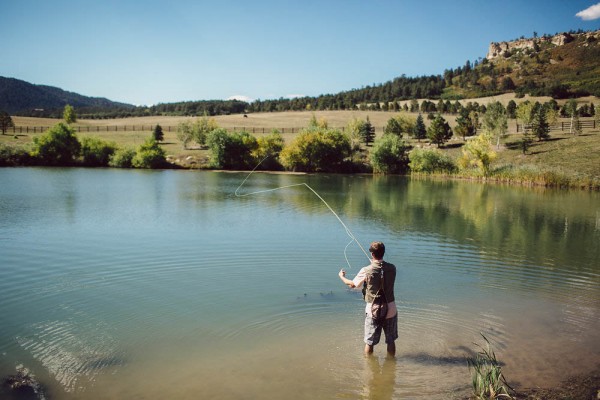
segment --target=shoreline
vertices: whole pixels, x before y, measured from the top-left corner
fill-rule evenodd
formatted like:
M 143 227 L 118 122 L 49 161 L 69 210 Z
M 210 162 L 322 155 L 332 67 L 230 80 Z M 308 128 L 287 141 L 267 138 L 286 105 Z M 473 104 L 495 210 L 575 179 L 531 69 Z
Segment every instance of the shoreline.
M 529 180 L 506 177 L 497 177 L 491 176 L 489 177 L 477 176 L 428 173 L 413 173 L 401 175 L 395 174 L 386 174 L 382 175 L 373 173 L 358 172 L 354 173 L 336 172 L 310 172 L 290 171 L 268 170 L 235 170 L 215 169 L 201 166 L 197 167 L 193 167 L 170 162 L 171 167 L 157 168 L 148 169 L 140 168 L 98 167 L 92 167 L 81 165 L 68 165 L 60 166 L 25 164 L 0 165 L 0 168 L 74 168 L 97 169 L 138 170 L 148 170 L 165 171 L 169 170 L 192 171 L 220 172 L 225 173 L 261 173 L 275 175 L 298 175 L 296 176 L 328 174 L 359 176 L 397 176 L 411 179 L 445 181 L 456 181 L 491 184 L 534 189 L 565 190 L 575 190 L 593 192 L 600 192 L 600 181 L 596 182 L 569 182 L 554 183 L 527 179 Z M 594 180 L 593 176 L 590 180 Z
M 569 376 L 556 386 L 548 388 L 525 388 L 516 390 L 515 399 L 522 400 L 590 400 L 600 399 L 600 363 L 592 371 L 588 373 Z

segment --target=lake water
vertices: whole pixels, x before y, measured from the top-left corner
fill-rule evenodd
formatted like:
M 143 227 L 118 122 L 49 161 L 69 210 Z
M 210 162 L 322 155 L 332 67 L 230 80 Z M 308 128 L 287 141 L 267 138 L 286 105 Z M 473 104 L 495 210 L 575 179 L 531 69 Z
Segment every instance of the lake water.
M 243 193 L 305 183 L 321 195 L 366 249 L 373 239 L 386 243 L 386 259 L 398 267 L 396 290 L 399 313 L 399 336 L 396 360 L 386 359 L 384 345 L 377 346 L 371 360 L 362 356 L 363 304 L 361 293 L 346 289 L 336 274 L 344 265 L 350 278 L 369 260 L 355 243 L 344 250 L 350 239 L 333 213 L 306 187 L 298 186 L 241 198 L 233 195 L 246 173 L 86 169 L 0 168 L 0 378 L 15 373 L 17 365 L 27 366 L 44 386 L 50 399 L 281 399 L 448 399 L 469 393 L 470 376 L 465 359 L 483 343 L 482 334 L 490 340 L 510 382 L 517 386 L 552 386 L 568 375 L 587 372 L 600 361 L 600 194 L 581 191 L 556 191 L 455 182 L 416 181 L 400 177 L 317 175 L 253 174 L 242 189 Z

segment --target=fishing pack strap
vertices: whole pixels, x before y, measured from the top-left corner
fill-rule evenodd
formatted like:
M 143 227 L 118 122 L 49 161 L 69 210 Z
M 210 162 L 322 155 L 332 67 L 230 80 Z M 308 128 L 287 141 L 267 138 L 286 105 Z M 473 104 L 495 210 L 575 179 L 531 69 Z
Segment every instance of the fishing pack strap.
M 388 305 L 384 287 L 384 278 L 383 267 L 381 270 L 380 286 L 373 300 L 371 307 L 372 318 L 375 323 L 379 326 L 383 324 L 386 318 L 388 309 Z M 380 290 L 382 293 L 381 297 L 379 294 Z
M 379 288 L 377 293 L 379 293 L 379 291 L 381 291 L 383 295 L 383 297 L 386 301 L 386 305 L 387 303 L 387 297 L 385 293 L 384 273 L 383 268 L 383 267 L 381 268 L 380 281 L 380 288 Z

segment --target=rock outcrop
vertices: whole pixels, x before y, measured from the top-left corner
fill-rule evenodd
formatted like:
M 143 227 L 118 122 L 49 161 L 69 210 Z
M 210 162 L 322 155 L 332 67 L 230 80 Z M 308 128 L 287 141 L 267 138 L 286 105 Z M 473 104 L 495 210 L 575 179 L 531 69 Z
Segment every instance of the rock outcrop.
M 517 50 L 534 49 L 538 45 L 549 43 L 555 46 L 561 46 L 566 44 L 583 35 L 587 39 L 600 40 L 600 30 L 596 31 L 577 34 L 578 33 L 562 33 L 552 36 L 543 36 L 538 38 L 520 39 L 512 41 L 500 42 L 491 42 L 486 58 L 491 61 L 499 57 L 503 57 L 508 53 L 512 53 Z

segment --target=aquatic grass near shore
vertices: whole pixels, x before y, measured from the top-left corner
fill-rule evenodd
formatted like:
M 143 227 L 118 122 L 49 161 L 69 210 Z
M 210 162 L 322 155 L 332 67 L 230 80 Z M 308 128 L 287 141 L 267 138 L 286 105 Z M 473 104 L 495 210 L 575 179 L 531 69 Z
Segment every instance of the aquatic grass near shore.
M 424 173 L 426 172 L 410 173 L 411 177 L 416 178 L 426 178 L 457 179 L 471 180 L 485 182 L 492 182 L 516 185 L 533 186 L 553 188 L 575 188 L 591 190 L 600 190 L 600 178 L 573 172 L 569 172 L 559 168 L 546 168 L 533 165 L 513 166 L 515 165 L 503 165 L 493 169 L 489 176 L 484 176 L 479 170 L 464 170 L 454 173 L 442 172 Z
M 600 189 L 600 180 L 599 178 L 573 172 L 566 171 L 560 168 L 545 168 L 533 165 L 524 165 L 520 166 L 504 165 L 495 169 L 493 173 L 492 178 L 500 182 L 517 183 L 528 185 L 552 187 L 575 187 L 592 189 L 596 190 Z
M 500 364 L 497 359 L 495 353 L 491 347 L 489 340 L 482 334 L 481 335 L 486 343 L 485 347 L 477 345 L 481 350 L 475 356 L 467 359 L 469 368 L 472 372 L 472 381 L 473 393 L 476 398 L 481 400 L 504 399 L 515 399 L 510 393 L 514 391 L 507 382 L 502 373 Z

